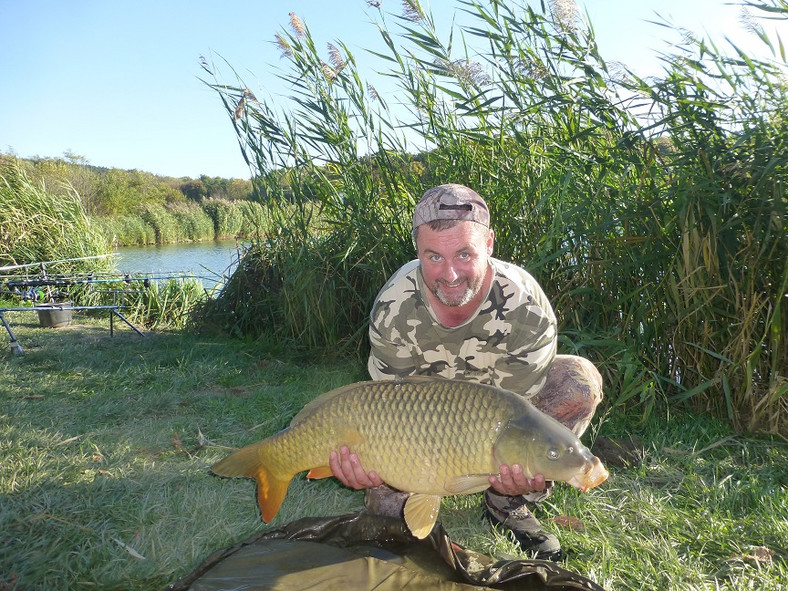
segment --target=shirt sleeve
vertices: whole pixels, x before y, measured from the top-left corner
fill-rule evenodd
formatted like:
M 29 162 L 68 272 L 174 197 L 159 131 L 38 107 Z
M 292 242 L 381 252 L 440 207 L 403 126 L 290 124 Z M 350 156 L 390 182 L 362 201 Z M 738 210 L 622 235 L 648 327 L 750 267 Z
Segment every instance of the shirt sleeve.
M 418 260 L 413 260 L 392 276 L 377 296 L 371 312 L 369 326 L 370 354 L 368 362 L 368 372 L 373 380 L 395 379 L 415 374 L 416 368 L 413 351 L 416 344 L 410 331 L 409 324 L 419 300 L 417 283 L 412 272 L 418 265 Z
M 496 285 L 497 293 L 492 294 L 491 301 L 492 313 L 487 314 L 484 329 L 488 334 L 500 334 L 504 346 L 493 348 L 498 354 L 488 360 L 493 369 L 493 383 L 499 387 L 513 391 L 526 397 L 532 397 L 543 387 L 548 369 L 555 357 L 557 349 L 557 321 L 549 300 L 536 280 L 524 270 L 514 265 L 497 261 L 497 267 L 500 273 Z M 496 299 L 502 303 L 496 305 Z
M 529 398 L 537 393 L 544 385 L 549 367 L 555 358 L 557 347 L 556 325 L 548 318 L 543 316 L 538 320 L 539 334 L 519 335 L 515 332 L 511 337 L 510 347 L 505 354 L 500 356 L 495 360 L 493 381 L 498 387 L 512 391 Z M 520 330 L 530 333 L 529 329 L 515 327 L 515 331 Z
M 370 330 L 370 338 L 371 348 L 368 363 L 368 370 L 370 377 L 374 380 L 389 380 L 413 375 L 416 369 L 408 347 L 403 343 L 397 343 L 386 338 L 371 325 Z

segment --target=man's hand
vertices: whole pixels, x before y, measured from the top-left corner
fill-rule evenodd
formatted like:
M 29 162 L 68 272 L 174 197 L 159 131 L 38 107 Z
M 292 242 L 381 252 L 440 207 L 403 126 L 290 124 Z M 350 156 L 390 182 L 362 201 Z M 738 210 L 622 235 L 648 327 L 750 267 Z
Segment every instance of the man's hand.
M 499 466 L 499 476 L 490 476 L 489 480 L 491 487 L 495 491 L 500 494 L 508 496 L 517 496 L 533 492 L 540 492 L 545 490 L 546 486 L 545 480 L 543 474 L 537 474 L 531 479 L 524 476 L 522 468 L 518 463 L 511 466 L 503 465 Z
M 331 450 L 329 464 L 334 476 L 344 484 L 349 487 L 357 490 L 380 486 L 383 482 L 376 472 L 372 471 L 368 473 L 364 471 L 357 454 L 352 454 L 347 446 L 341 446 L 339 453 Z

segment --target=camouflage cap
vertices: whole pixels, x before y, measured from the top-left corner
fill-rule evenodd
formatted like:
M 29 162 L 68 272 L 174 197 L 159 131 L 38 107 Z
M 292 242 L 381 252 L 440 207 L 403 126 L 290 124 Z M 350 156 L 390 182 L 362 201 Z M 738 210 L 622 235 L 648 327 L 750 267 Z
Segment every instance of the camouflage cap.
M 489 227 L 490 216 L 488 208 L 483 198 L 470 188 L 459 184 L 445 184 L 431 188 L 425 192 L 414 210 L 413 219 L 413 228 L 437 220 L 463 220 L 472 221 Z

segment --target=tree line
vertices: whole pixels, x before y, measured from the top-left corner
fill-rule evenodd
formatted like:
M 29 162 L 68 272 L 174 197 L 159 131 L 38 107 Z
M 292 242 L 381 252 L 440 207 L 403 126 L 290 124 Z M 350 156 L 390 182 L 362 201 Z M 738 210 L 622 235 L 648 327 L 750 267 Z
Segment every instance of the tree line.
M 0 153 L 0 161 L 14 161 L 34 183 L 43 184 L 49 192 L 57 193 L 73 190 L 78 193 L 88 215 L 96 217 L 122 215 L 132 213 L 142 204 L 160 205 L 189 202 L 200 203 L 207 199 L 224 199 L 230 201 L 249 200 L 254 194 L 251 180 L 216 177 L 202 175 L 198 178 L 162 176 L 134 169 L 130 170 L 92 166 L 85 157 L 66 151 L 62 157 L 42 157 L 20 158 L 12 153 Z
M 143 171 L 93 166 L 82 156 L 67 151 L 62 157 L 44 157 L 20 158 L 12 153 L 0 153 L 0 169 L 7 171 L 12 168 L 30 183 L 53 197 L 76 196 L 86 214 L 98 228 L 102 230 L 110 243 L 118 246 L 205 240 L 248 236 L 255 231 L 256 220 L 261 214 L 260 205 L 256 203 L 253 183 L 249 180 L 202 175 L 198 178 L 162 176 Z

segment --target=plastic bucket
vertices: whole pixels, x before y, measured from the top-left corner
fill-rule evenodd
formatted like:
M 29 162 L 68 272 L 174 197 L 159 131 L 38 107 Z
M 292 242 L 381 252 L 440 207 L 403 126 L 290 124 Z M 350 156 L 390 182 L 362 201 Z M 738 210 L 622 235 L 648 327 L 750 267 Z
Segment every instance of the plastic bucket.
M 70 325 L 72 321 L 73 310 L 71 308 L 71 302 L 65 302 L 56 304 L 41 304 L 36 307 L 45 308 L 52 308 L 48 310 L 38 310 L 39 323 L 41 327 L 54 328 L 64 327 Z

